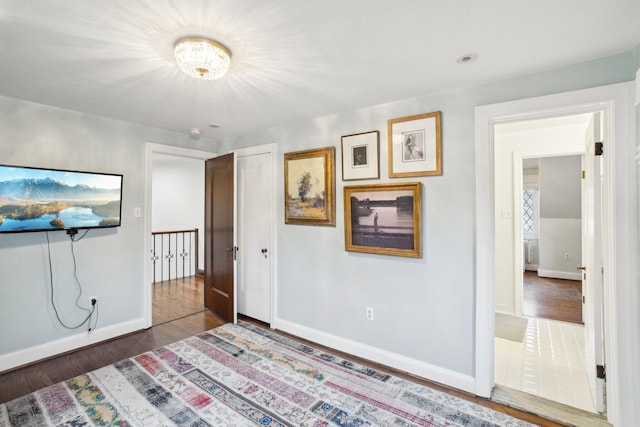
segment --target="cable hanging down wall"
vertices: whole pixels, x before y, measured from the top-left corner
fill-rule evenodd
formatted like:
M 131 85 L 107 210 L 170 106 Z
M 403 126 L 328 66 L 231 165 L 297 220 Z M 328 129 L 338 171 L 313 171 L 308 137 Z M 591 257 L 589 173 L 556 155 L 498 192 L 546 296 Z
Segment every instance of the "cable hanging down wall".
M 82 236 L 76 239 L 77 231 L 76 229 L 66 231 L 70 238 L 70 248 L 73 261 L 73 276 L 78 289 L 78 295 L 75 301 L 75 306 L 79 309 L 87 313 L 84 319 L 79 323 L 75 325 L 68 325 L 61 317 L 55 302 L 55 298 L 53 273 L 50 241 L 48 231 L 46 234 L 48 257 L 50 286 L 50 300 L 56 316 L 57 320 L 64 328 L 72 330 L 78 329 L 86 324 L 89 333 L 97 327 L 98 317 L 98 303 L 96 298 L 91 299 L 91 309 L 81 306 L 79 302 L 83 292 L 82 287 L 77 275 L 77 265 L 74 248 L 74 244 L 86 236 L 89 230 L 86 230 Z M 95 313 L 95 321 L 92 320 Z

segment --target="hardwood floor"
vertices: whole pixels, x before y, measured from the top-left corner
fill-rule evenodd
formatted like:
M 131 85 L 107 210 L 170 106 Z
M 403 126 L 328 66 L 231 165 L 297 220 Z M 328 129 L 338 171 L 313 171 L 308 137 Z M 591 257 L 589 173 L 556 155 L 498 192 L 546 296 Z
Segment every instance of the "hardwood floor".
M 537 317 L 575 323 L 582 324 L 582 286 L 580 281 L 572 280 L 555 279 L 542 277 L 538 277 L 536 272 L 530 271 L 525 271 L 524 276 L 523 305 L 523 315 L 529 317 Z
M 204 281 L 202 277 L 192 276 L 189 277 L 159 282 L 152 285 L 153 289 L 152 296 L 153 300 L 152 317 L 153 326 L 196 313 L 204 311 Z
M 131 334 L 18 369 L 0 375 L 0 404 L 37 390 L 81 374 L 116 362 L 219 326 L 226 323 L 208 311 L 204 311 L 157 325 L 149 329 Z M 544 427 L 559 427 L 563 425 L 535 415 L 457 390 L 449 388 L 403 372 L 287 334 L 283 334 L 340 356 L 387 371 L 395 375 L 476 403 Z M 267 327 L 261 322 L 241 316 L 242 320 L 248 321 L 262 327 Z
M 67 379 L 188 337 L 224 324 L 223 320 L 203 308 L 203 281 L 199 278 L 163 282 L 155 285 L 153 293 L 153 327 L 89 347 L 65 354 L 37 363 L 0 374 L 0 404 L 21 396 Z M 530 413 L 513 408 L 423 379 L 401 371 L 283 333 L 293 338 L 330 352 L 389 372 L 395 375 L 476 403 L 544 427 L 557 427 L 562 425 Z M 262 327 L 268 327 L 263 323 L 240 315 L 245 320 Z
M 206 310 L 192 315 L 158 325 L 151 328 L 101 343 L 5 373 L 0 376 L 0 404 L 39 389 L 116 362 L 123 359 L 160 347 L 221 325 L 226 323 Z

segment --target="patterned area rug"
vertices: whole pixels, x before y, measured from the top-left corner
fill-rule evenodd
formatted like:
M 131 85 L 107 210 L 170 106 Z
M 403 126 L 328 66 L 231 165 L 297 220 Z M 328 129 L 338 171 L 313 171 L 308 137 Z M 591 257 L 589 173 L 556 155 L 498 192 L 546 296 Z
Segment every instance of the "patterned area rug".
M 525 422 L 458 398 L 332 355 L 242 321 L 238 326 L 229 324 L 74 378 L 0 405 L 0 426 L 226 426 L 447 426 L 530 426 Z

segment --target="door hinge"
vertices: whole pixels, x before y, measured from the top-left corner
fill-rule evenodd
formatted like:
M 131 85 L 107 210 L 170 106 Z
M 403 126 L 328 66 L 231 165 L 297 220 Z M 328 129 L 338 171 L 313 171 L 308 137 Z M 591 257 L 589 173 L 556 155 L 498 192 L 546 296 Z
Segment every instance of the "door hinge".
M 595 154 L 596 156 L 600 156 L 603 155 L 603 142 L 595 142 Z
M 602 379 L 606 381 L 606 365 L 596 365 L 596 377 L 600 379 Z
M 585 179 L 585 172 L 583 169 L 581 172 L 581 178 L 584 179 Z

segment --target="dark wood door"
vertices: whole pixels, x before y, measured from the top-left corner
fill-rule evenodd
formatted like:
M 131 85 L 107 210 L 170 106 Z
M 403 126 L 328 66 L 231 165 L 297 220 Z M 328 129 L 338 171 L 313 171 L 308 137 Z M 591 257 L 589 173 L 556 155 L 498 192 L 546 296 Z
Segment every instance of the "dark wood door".
M 236 252 L 234 237 L 234 153 L 207 160 L 205 167 L 205 307 L 229 322 L 236 322 L 236 309 L 234 279 L 234 268 Z

